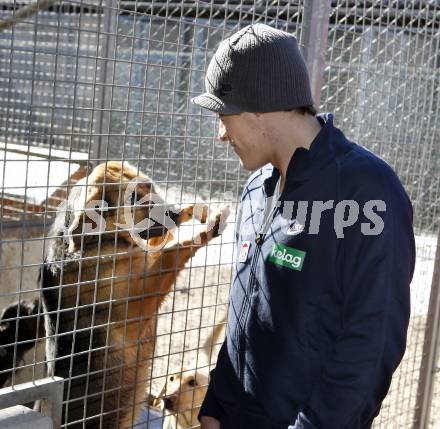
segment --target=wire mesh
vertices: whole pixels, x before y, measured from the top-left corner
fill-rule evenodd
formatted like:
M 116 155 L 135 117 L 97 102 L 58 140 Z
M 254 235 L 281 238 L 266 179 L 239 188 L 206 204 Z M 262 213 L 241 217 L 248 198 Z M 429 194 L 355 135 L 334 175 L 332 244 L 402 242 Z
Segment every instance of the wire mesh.
M 390 1 L 386 2 L 337 2 L 331 9 L 325 80 L 321 96 L 322 104 L 321 109 L 335 112 L 335 119 L 350 138 L 381 156 L 396 170 L 410 197 L 414 207 L 414 226 L 416 234 L 416 267 L 411 289 L 411 320 L 409 329 L 407 350 L 403 361 L 394 377 L 390 391 L 379 416 L 375 421 L 375 427 L 411 427 L 417 404 L 417 391 L 427 317 L 430 290 L 433 273 L 438 226 L 440 193 L 438 173 L 439 169 L 438 124 L 439 113 L 438 92 L 439 86 L 438 59 L 439 37 L 439 2 Z M 438 410 L 438 396 L 433 396 L 433 403 L 430 427 L 436 427 L 439 421 Z
M 440 358 L 438 358 L 432 375 L 434 379 L 433 382 L 433 391 L 432 396 L 433 400 L 432 405 L 429 416 L 429 427 L 433 428 L 438 426 L 440 422 L 440 417 L 439 419 L 440 411 L 440 406 L 439 402 L 437 398 L 439 397 L 440 393 L 440 382 L 439 378 L 440 368 Z M 437 344 L 437 348 L 439 347 Z
M 236 205 L 248 173 L 241 169 L 236 155 L 227 146 L 216 142 L 216 117 L 190 104 L 189 98 L 203 91 L 204 72 L 220 40 L 251 22 L 262 22 L 294 33 L 300 41 L 307 26 L 306 1 L 280 0 L 118 1 L 80 0 L 49 3 L 46 9 L 30 15 L 0 32 L 0 166 L 2 193 L 0 232 L 0 310 L 4 308 L 1 335 L 0 383 L 7 386 L 44 377 L 49 369 L 66 377 L 62 427 L 118 427 L 157 428 L 176 420 L 183 427 L 195 427 L 197 411 L 206 386 L 208 368 L 214 361 L 224 333 L 214 327 L 224 326 L 233 261 L 233 230 Z M 416 270 L 412 286 L 412 312 L 407 351 L 374 427 L 411 427 L 418 402 L 417 392 L 437 236 L 440 197 L 439 168 L 439 43 L 440 5 L 434 1 L 396 1 L 366 2 L 340 0 L 331 3 L 320 111 L 334 111 L 336 124 L 352 139 L 385 158 L 396 169 L 414 204 L 417 253 Z M 182 266 L 167 266 L 163 254 L 155 271 L 163 286 L 169 276 L 174 279 L 161 294 L 151 292 L 151 278 L 143 274 L 149 258 L 139 255 L 124 230 L 125 208 L 141 217 L 146 204 L 134 202 L 145 192 L 135 186 L 134 200 L 123 199 L 129 180 L 139 174 L 148 176 L 163 200 L 179 209 L 203 200 L 214 214 L 228 203 L 231 210 L 224 233 L 199 250 Z M 81 229 L 69 232 L 75 257 L 62 251 L 50 264 L 48 257 L 59 244 L 56 218 L 72 212 L 70 205 L 60 205 L 69 195 L 74 197 L 84 189 L 97 189 L 98 210 L 106 220 L 113 219 L 109 228 L 99 234 L 85 234 Z M 132 165 L 135 171 L 98 180 L 93 169 L 103 163 L 108 167 L 117 161 Z M 174 237 L 182 242 L 197 236 L 205 227 L 197 221 L 180 225 Z M 0 19 L 11 18 L 32 1 L 2 1 Z M 436 372 L 429 427 L 436 427 L 440 421 L 439 384 Z M 57 275 L 50 281 L 43 273 L 51 266 Z M 49 348 L 55 344 L 61 351 L 55 356 Z M 155 296 L 154 309 L 146 308 Z M 179 260 L 181 248 L 172 255 Z

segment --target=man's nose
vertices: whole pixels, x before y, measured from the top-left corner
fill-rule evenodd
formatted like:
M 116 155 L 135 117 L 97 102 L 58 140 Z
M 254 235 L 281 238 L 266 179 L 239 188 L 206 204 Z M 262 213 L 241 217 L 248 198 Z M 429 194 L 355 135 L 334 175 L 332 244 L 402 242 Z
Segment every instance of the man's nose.
M 229 136 L 228 136 L 226 128 L 222 121 L 220 119 L 219 123 L 218 134 L 218 139 L 221 141 L 229 141 Z

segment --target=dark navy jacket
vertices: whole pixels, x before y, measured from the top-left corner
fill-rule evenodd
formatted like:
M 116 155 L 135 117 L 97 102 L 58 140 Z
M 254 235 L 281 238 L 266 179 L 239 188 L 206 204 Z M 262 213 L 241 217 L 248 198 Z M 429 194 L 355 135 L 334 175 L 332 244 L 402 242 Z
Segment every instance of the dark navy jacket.
M 397 176 L 385 162 L 362 147 L 347 140 L 341 131 L 334 127 L 331 113 L 319 117 L 322 127 L 309 150 L 302 148 L 295 151 L 287 170 L 286 183 L 267 234 L 258 234 L 267 198 L 271 196 L 279 176 L 278 171 L 269 165 L 251 175 L 243 192 L 240 215 L 237 224 L 237 252 L 242 257 L 237 261 L 230 299 L 227 339 L 221 349 L 200 414 L 215 417 L 222 421 L 222 429 L 257 429 L 286 428 L 294 423 L 300 411 L 309 419 L 300 427 L 324 429 L 352 429 L 369 428 L 389 388 L 392 375 L 404 355 L 410 311 L 409 285 L 413 274 L 415 255 L 411 204 Z M 322 201 L 334 208 L 323 211 L 318 223 L 316 213 Z M 306 217 L 298 207 L 306 204 L 309 208 Z M 360 209 L 355 223 L 350 216 L 356 215 L 356 204 Z M 343 208 L 351 203 L 351 212 Z

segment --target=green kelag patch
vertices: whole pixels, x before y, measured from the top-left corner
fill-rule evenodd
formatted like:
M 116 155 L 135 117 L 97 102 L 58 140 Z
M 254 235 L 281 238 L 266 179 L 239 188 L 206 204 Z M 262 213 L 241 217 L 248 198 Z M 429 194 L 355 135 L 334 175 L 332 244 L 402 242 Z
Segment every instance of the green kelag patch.
M 278 244 L 274 243 L 273 247 L 268 259 L 271 262 L 294 270 L 301 271 L 304 261 L 306 254 L 306 252 L 290 247 L 284 245 L 279 243 Z

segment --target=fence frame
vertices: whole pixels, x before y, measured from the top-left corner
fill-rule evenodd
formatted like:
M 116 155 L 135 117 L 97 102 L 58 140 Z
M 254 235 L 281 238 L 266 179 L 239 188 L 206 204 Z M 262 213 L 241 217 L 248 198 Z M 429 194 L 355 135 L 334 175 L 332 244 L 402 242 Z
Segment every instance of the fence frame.
M 425 330 L 422 359 L 420 370 L 418 389 L 413 429 L 424 429 L 428 427 L 432 401 L 434 375 L 436 368 L 436 364 L 440 346 L 440 231 L 438 232 L 436 252 L 428 312 Z
M 328 40 L 329 20 L 331 9 L 331 0 L 309 0 L 304 2 L 304 14 L 302 22 L 303 26 L 300 42 L 304 50 L 304 55 L 309 72 L 313 98 L 316 107 L 320 106 L 321 92 L 323 83 L 326 58 L 326 53 L 328 45 Z
M 107 0 L 108 3 L 104 9 L 102 18 L 103 22 L 103 28 L 98 37 L 97 44 L 99 48 L 99 39 L 103 39 L 102 46 L 102 53 L 101 58 L 97 57 L 97 66 L 100 64 L 99 82 L 101 87 L 96 95 L 97 87 L 97 83 L 95 79 L 95 93 L 94 106 L 92 120 L 92 127 L 93 129 L 91 155 L 94 160 L 93 166 L 98 165 L 103 154 L 105 153 L 109 143 L 109 137 L 108 135 L 110 123 L 112 95 L 113 89 L 112 84 L 114 81 L 114 72 L 116 57 L 116 39 L 119 8 L 118 7 L 118 0 Z
M 0 408 L 7 408 L 16 405 L 36 401 L 40 401 L 41 410 L 43 415 L 50 417 L 52 420 L 54 429 L 58 429 L 61 425 L 63 390 L 64 380 L 60 377 L 50 377 L 38 380 L 0 389 Z

